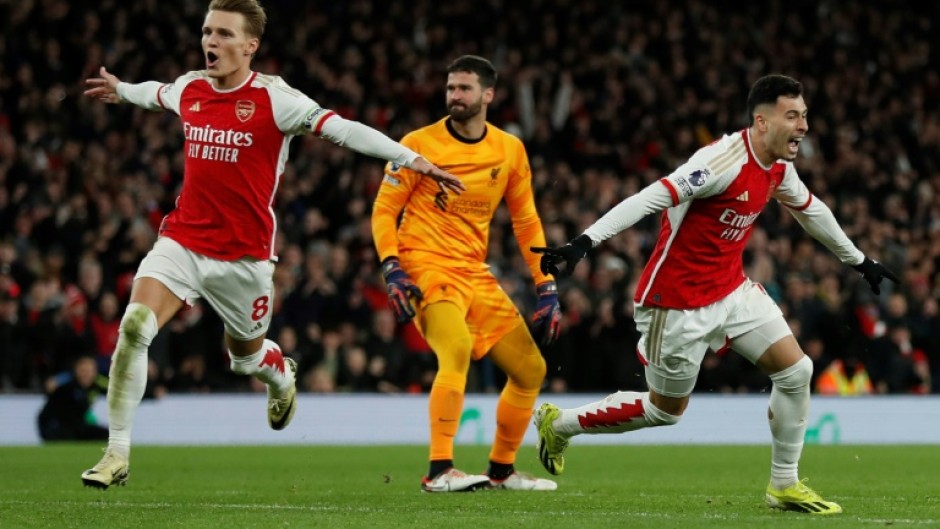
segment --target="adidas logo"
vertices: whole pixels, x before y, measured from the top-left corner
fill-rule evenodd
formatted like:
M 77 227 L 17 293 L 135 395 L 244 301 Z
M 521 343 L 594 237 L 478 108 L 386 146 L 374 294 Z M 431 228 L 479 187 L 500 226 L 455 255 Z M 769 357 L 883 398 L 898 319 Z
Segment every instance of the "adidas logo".
M 200 102 L 198 101 L 191 105 L 188 110 L 192 112 L 199 112 L 200 110 Z
M 736 197 L 736 200 L 741 201 L 745 201 L 745 202 L 749 200 L 748 191 L 744 191 L 743 193 Z

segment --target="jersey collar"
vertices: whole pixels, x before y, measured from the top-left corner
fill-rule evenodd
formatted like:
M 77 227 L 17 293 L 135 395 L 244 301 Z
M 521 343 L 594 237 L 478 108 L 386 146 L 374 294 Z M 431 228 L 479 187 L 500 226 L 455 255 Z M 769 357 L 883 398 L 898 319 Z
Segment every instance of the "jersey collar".
M 488 131 L 488 126 L 485 125 L 483 134 L 477 139 L 469 139 L 460 135 L 453 127 L 451 118 L 449 117 L 445 119 L 445 126 L 450 135 L 456 140 L 466 144 L 476 144 L 482 142 L 486 138 Z

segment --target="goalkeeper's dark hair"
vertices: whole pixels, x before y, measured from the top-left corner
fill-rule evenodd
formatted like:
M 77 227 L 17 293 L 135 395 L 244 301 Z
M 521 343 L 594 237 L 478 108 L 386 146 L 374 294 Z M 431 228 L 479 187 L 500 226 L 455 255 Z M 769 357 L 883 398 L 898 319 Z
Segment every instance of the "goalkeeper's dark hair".
M 484 89 L 495 87 L 497 80 L 497 71 L 490 61 L 482 57 L 474 55 L 464 55 L 453 61 L 447 68 L 448 74 L 455 72 L 477 73 L 481 85 Z
M 776 104 L 778 97 L 783 96 L 795 98 L 801 96 L 803 92 L 803 85 L 795 79 L 788 76 L 777 74 L 770 74 L 757 80 L 751 88 L 747 100 L 747 112 L 749 124 L 753 125 L 754 121 L 754 113 L 757 106 L 765 104 Z

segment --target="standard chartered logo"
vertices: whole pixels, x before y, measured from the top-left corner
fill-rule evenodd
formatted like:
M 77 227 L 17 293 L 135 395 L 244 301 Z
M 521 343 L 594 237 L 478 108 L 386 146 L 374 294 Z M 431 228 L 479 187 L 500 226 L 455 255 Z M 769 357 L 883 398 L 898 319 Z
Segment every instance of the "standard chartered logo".
M 478 200 L 463 198 L 458 198 L 451 200 L 450 195 L 443 191 L 436 193 L 434 198 L 435 206 L 442 211 L 465 216 L 472 216 L 484 218 L 488 218 L 492 215 L 491 204 L 488 200 Z
M 491 206 L 489 201 L 482 200 L 462 199 L 456 199 L 451 207 L 449 208 L 452 213 L 481 217 L 486 217 L 490 215 L 491 211 Z

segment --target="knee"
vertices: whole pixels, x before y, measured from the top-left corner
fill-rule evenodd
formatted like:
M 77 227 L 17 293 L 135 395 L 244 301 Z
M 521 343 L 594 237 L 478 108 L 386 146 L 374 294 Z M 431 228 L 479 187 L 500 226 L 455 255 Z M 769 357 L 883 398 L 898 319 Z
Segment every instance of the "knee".
M 429 335 L 428 342 L 438 359 L 438 366 L 439 371 L 454 371 L 465 373 L 469 370 L 472 354 L 473 341 L 470 335 L 453 336 L 445 340 L 435 339 Z
M 800 360 L 791 366 L 769 376 L 775 387 L 786 392 L 799 392 L 809 388 L 813 373 L 813 364 L 809 357 L 804 355 Z
M 545 378 L 547 370 L 546 362 L 542 356 L 538 353 L 534 358 L 531 364 L 529 372 L 537 387 L 540 387 Z
M 145 305 L 138 303 L 130 303 L 121 320 L 119 331 L 122 337 L 134 343 L 144 344 L 149 345 L 152 340 L 157 333 L 157 324 L 156 317 L 152 310 Z
M 458 365 L 469 365 L 472 357 L 473 339 L 468 335 L 465 336 L 455 337 L 448 345 L 447 349 Z
M 535 354 L 525 355 L 525 361 L 519 363 L 514 372 L 507 372 L 507 377 L 515 383 L 519 388 L 530 390 L 536 390 L 540 388 L 545 378 L 547 369 L 545 360 L 536 348 Z
M 662 395 L 651 389 L 648 394 L 648 404 L 657 410 L 670 416 L 681 417 L 688 406 L 690 396 L 676 397 Z M 678 419 L 672 423 L 678 422 Z

